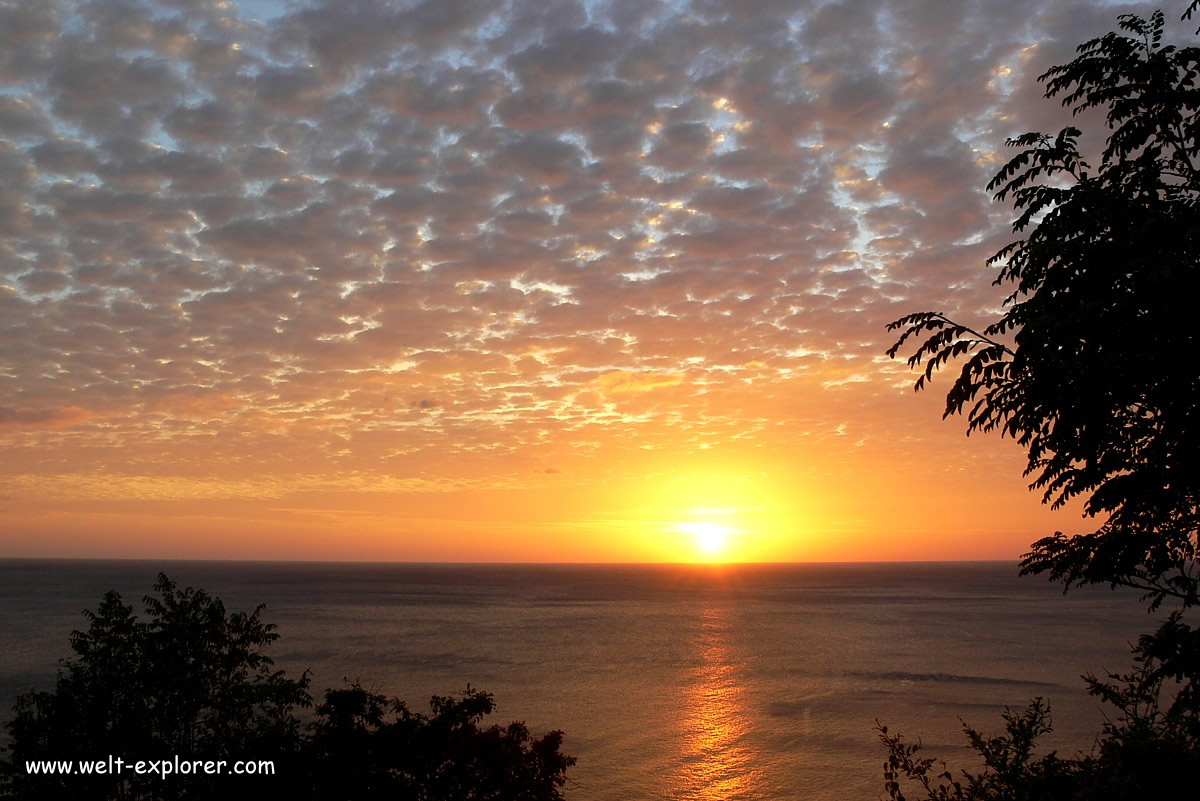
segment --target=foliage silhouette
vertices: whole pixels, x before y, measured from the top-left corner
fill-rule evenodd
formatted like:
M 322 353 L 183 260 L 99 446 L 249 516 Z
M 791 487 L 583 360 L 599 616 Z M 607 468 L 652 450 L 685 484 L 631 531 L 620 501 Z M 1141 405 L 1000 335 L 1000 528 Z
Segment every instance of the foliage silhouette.
M 1157 11 L 1148 19 L 1122 14 L 1120 30 L 1082 44 L 1074 61 L 1041 74 L 1048 98 L 1057 97 L 1075 113 L 1103 107 L 1111 134 L 1095 171 L 1079 154 L 1077 127 L 1064 128 L 1056 137 L 1032 132 L 1006 142 L 1021 149 L 987 186 L 1020 212 L 1013 231 L 1028 234 L 1001 249 L 988 263 L 1000 267 L 995 285 L 1013 285 L 1000 318 L 979 332 L 936 312 L 911 313 L 888 326 L 903 333 L 888 352 L 893 358 L 911 337 L 925 336 L 908 365 L 925 365 L 915 389 L 924 389 L 934 372 L 958 357 L 968 357 L 948 394 L 944 416 L 966 412 L 969 432 L 1001 430 L 1028 450 L 1026 474 L 1053 507 L 1083 495 L 1086 515 L 1107 517 L 1095 532 L 1068 537 L 1061 532 L 1035 542 L 1022 561 L 1022 574 L 1045 573 L 1069 587 L 1100 582 L 1139 588 L 1152 611 L 1168 600 L 1178 607 L 1155 632 L 1139 638 L 1130 674 L 1085 677 L 1090 692 L 1116 709 L 1089 754 L 1066 758 L 1053 753 L 1035 756 L 1037 739 L 1052 729 L 1048 705 L 1038 698 L 1022 713 L 1005 713 L 1005 734 L 990 739 L 964 724 L 969 743 L 983 760 L 983 771 L 955 773 L 880 725 L 880 738 L 890 753 L 884 767 L 885 790 L 892 801 L 905 801 L 909 786 L 927 801 L 1000 801 L 1004 799 L 1084 799 L 1102 801 L 1189 797 L 1200 774 L 1200 632 L 1183 622 L 1183 614 L 1200 603 L 1197 563 L 1200 512 L 1200 370 L 1191 355 L 1200 343 L 1200 319 L 1194 309 L 1200 294 L 1200 127 L 1200 48 L 1164 45 L 1165 17 Z M 1182 18 L 1190 20 L 1200 4 L 1193 0 Z
M 221 601 L 201 590 L 183 589 L 160 573 L 154 595 L 144 598 L 146 620 L 139 619 L 114 591 L 106 594 L 95 612 L 85 611 L 89 627 L 70 636 L 74 658 L 62 662 L 54 692 L 29 692 L 18 697 L 8 729 L 12 741 L 7 758 L 0 763 L 0 797 L 19 799 L 143 800 L 210 799 L 222 795 L 303 801 L 391 799 L 399 801 L 561 801 L 566 771 L 576 760 L 561 753 L 562 733 L 556 730 L 534 740 L 522 723 L 481 728 L 481 720 L 495 710 L 491 695 L 468 688 L 462 699 L 434 696 L 429 715 L 411 712 L 403 702 L 366 691 L 358 684 L 326 692 L 313 720 L 303 727 L 294 710 L 312 706 L 307 673 L 294 680 L 277 670 L 263 650 L 278 638 L 274 625 L 262 621 L 260 612 L 227 614 Z M 27 772 L 27 760 L 102 760 L 111 755 L 128 760 L 226 760 L 272 760 L 275 775 L 253 776 L 203 772 L 172 776 L 138 775 L 129 767 L 119 773 L 70 776 Z
M 1036 756 L 1037 738 L 1052 731 L 1049 706 L 1039 697 L 1021 714 L 1005 710 L 1005 733 L 991 738 L 964 724 L 965 733 L 972 748 L 982 757 L 983 771 L 962 771 L 958 777 L 943 762 L 921 755 L 921 743 L 910 744 L 881 725 L 878 730 L 889 755 L 884 765 L 885 792 L 892 801 L 906 801 L 905 786 L 915 786 L 925 801 L 1038 801 L 1134 801 L 1181 798 L 1194 794 L 1196 778 L 1200 773 L 1200 704 L 1195 691 L 1200 682 L 1200 634 L 1181 623 L 1176 612 L 1154 634 L 1141 637 L 1135 649 L 1135 667 L 1128 675 L 1109 674 L 1105 681 L 1088 674 L 1089 692 L 1112 705 L 1118 714 L 1107 723 L 1090 754 L 1065 758 L 1054 752 Z M 1161 701 L 1171 695 L 1165 708 Z
M 274 625 L 262 622 L 260 612 L 227 614 L 221 601 L 200 590 L 181 589 L 161 573 L 154 587 L 159 596 L 144 598 L 148 620 L 140 620 L 115 591 L 106 594 L 96 612 L 85 611 L 89 629 L 72 633 L 70 642 L 75 658 L 63 661 L 54 692 L 33 692 L 19 696 L 8 728 L 12 738 L 11 756 L 0 768 L 4 791 L 16 798 L 69 798 L 183 799 L 212 797 L 220 778 L 208 775 L 162 778 L 125 771 L 119 774 L 68 777 L 26 774 L 26 759 L 97 759 L 111 754 L 152 761 L 174 757 L 204 759 L 282 758 L 298 744 L 299 725 L 292 708 L 311 705 L 306 675 L 295 681 L 276 670 L 261 650 L 278 638 Z
M 924 389 L 934 372 L 959 356 L 968 357 L 947 396 L 945 415 L 966 413 L 969 432 L 1001 430 L 1028 450 L 1027 474 L 1055 508 L 1074 496 L 1085 496 L 1087 515 L 1107 517 L 1096 532 L 1069 539 L 1060 532 L 1035 543 L 1023 563 L 1023 572 L 1045 573 L 1068 584 L 1109 583 L 1139 587 L 1155 607 L 1170 597 L 1191 605 L 1199 601 L 1196 565 L 1200 499 L 1200 369 L 1189 355 L 1200 345 L 1200 319 L 1193 310 L 1200 291 L 1199 173 L 1196 166 L 1200 144 L 1200 48 L 1163 45 L 1164 17 L 1159 11 L 1148 20 L 1122 15 L 1121 30 L 1080 45 L 1076 60 L 1040 75 L 1048 97 L 1058 97 L 1075 112 L 1104 107 L 1110 133 L 1098 169 L 1083 161 L 1077 143 L 1082 131 L 1070 126 L 1055 136 L 1029 132 L 1006 143 L 1021 148 L 987 186 L 999 200 L 1011 199 L 1020 214 L 1013 230 L 1026 235 L 1001 249 L 988 263 L 1000 267 L 995 285 L 1012 285 L 1000 318 L 978 332 L 937 312 L 911 313 L 888 326 L 904 332 L 888 352 L 893 358 L 912 336 L 928 335 L 908 361 L 925 367 L 915 386 Z
M 431 701 L 432 716 L 411 712 L 403 702 L 367 691 L 356 682 L 348 688 L 328 691 L 306 752 L 312 757 L 312 784 L 317 799 L 411 799 L 423 801 L 533 801 L 560 799 L 566 771 L 576 760 L 561 753 L 562 731 L 553 731 L 534 741 L 522 722 L 480 729 L 479 722 L 495 710 L 491 695 L 468 688 L 461 699 L 436 696 Z

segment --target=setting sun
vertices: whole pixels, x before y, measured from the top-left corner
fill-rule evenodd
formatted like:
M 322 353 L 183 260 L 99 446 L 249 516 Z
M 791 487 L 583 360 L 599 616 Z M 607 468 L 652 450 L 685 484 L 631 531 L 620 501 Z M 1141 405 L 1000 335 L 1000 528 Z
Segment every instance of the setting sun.
M 724 550 L 726 546 L 726 537 L 731 532 L 730 528 L 706 521 L 682 523 L 678 525 L 680 531 L 693 535 L 696 547 L 702 555 L 710 559 L 719 556 Z
M 630 541 L 643 550 L 645 561 L 665 561 L 741 563 L 795 559 L 800 547 L 809 547 L 822 536 L 814 532 L 812 521 L 823 511 L 822 501 L 797 479 L 779 471 L 771 471 L 757 454 L 738 454 L 728 448 L 722 460 L 699 458 L 685 469 L 664 464 L 656 477 L 615 496 L 629 525 Z

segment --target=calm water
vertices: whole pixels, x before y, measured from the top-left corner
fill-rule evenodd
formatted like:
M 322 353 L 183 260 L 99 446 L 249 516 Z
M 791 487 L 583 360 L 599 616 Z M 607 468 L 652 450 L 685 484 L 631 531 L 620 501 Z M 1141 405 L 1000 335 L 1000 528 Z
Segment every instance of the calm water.
M 1053 747 L 1087 750 L 1102 719 L 1097 703 L 1084 693 L 1080 673 L 1128 666 L 1128 642 L 1154 625 L 1134 598 L 1099 589 L 1066 595 L 1040 579 L 1018 579 L 1013 564 L 989 563 L 705 567 L 681 566 L 516 566 L 0 561 L 0 701 L 6 711 L 17 691 L 52 686 L 57 658 L 68 655 L 67 636 L 110 587 L 137 604 L 163 569 L 181 585 L 200 586 L 223 599 L 230 611 L 268 604 L 263 617 L 281 626 L 273 657 L 290 673 L 312 669 L 315 689 L 338 685 L 345 676 L 419 706 L 431 694 L 450 694 L 470 685 L 495 694 L 500 722 L 524 719 L 535 733 L 558 727 L 567 732 L 564 750 L 578 757 L 568 797 L 598 801 L 649 799 L 878 799 L 883 751 L 873 730 L 877 719 L 924 742 L 931 752 L 966 765 L 960 719 L 995 732 L 1003 706 L 1023 707 L 1032 696 L 1046 696 L 1054 708 Z

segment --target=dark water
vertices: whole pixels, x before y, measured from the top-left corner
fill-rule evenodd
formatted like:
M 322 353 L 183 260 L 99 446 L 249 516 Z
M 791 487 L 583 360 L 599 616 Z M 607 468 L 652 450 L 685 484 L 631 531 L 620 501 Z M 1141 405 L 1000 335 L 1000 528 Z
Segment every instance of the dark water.
M 567 731 L 565 750 L 579 758 L 568 797 L 601 801 L 644 799 L 878 799 L 883 750 L 873 730 L 876 718 L 924 742 L 931 752 L 967 765 L 959 718 L 988 731 L 998 731 L 1003 706 L 1023 707 L 1033 695 L 1050 699 L 1056 731 L 1048 744 L 1066 751 L 1089 748 L 1102 719 L 1098 704 L 1084 693 L 1080 673 L 1128 666 L 1128 642 L 1154 625 L 1134 598 L 1099 589 L 1063 595 L 1041 579 L 1018 579 L 1012 563 L 742 566 L 577 566 L 403 565 L 0 560 L 0 698 L 6 712 L 17 691 L 52 686 L 57 658 L 68 655 L 67 636 L 110 587 L 138 606 L 162 569 L 181 585 L 199 586 L 222 598 L 230 612 L 266 603 L 265 619 L 277 623 L 282 637 L 271 653 L 289 673 L 312 669 L 315 689 L 338 685 L 345 676 L 418 706 L 432 694 L 451 694 L 469 685 L 494 693 L 502 721 L 524 719 L 535 733 L 557 727 Z

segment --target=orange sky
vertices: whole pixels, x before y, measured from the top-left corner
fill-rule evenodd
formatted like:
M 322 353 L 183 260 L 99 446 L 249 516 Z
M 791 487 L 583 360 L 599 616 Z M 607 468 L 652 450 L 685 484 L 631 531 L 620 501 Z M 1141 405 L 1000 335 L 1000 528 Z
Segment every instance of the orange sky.
M 904 364 L 886 360 L 887 321 L 927 307 L 978 323 L 1003 299 L 983 261 L 1008 239 L 1009 210 L 983 192 L 1007 136 L 1064 122 L 1032 78 L 1112 23 L 1107 10 L 1028 3 L 1028 28 L 1013 31 L 1004 2 L 973 9 L 943 2 L 666 4 L 442 0 L 436 3 L 149 4 L 140 16 L 110 2 L 17 4 L 3 28 L 0 111 L 0 555 L 165 558 L 560 561 L 1014 559 L 1051 530 L 1085 530 L 1077 509 L 1052 514 L 1024 487 L 1022 451 L 997 437 L 964 438 L 962 420 L 939 420 L 946 377 L 917 397 Z

